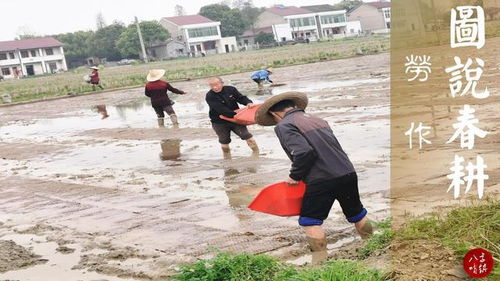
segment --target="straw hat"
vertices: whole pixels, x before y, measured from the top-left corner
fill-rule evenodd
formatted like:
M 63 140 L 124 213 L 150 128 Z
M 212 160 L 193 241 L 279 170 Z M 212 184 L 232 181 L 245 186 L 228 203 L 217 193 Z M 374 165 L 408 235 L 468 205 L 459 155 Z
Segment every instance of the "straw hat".
M 91 66 L 93 67 L 90 67 L 90 69 L 99 70 L 99 68 L 95 66 Z
M 151 70 L 150 70 L 146 78 L 148 82 L 151 82 L 159 80 L 162 78 L 166 71 L 163 69 L 153 69 Z
M 273 72 L 273 68 L 271 67 L 266 68 L 264 69 L 267 70 L 269 72 Z
M 273 117 L 269 112 L 270 108 L 277 103 L 284 100 L 291 100 L 299 108 L 303 110 L 307 107 L 308 101 L 307 94 L 300 92 L 287 92 L 274 96 L 268 99 L 257 109 L 255 117 L 256 123 L 263 126 L 271 126 L 277 124 Z

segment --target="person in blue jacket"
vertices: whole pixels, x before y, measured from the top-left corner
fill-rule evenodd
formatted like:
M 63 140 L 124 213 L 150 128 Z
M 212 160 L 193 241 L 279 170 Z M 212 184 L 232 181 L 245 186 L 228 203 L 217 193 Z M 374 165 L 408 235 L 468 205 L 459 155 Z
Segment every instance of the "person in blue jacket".
M 268 81 L 268 82 L 272 83 L 274 82 L 270 79 L 269 75 L 272 74 L 272 68 L 267 68 L 255 72 L 251 75 L 251 79 L 258 84 L 258 86 L 259 90 L 263 88 L 263 85 L 264 81 Z

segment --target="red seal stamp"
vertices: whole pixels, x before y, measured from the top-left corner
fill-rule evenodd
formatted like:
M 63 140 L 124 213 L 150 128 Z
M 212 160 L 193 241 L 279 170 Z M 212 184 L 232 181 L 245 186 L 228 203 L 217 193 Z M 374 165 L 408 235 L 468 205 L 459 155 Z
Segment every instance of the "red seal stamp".
M 480 278 L 488 276 L 491 272 L 493 270 L 494 262 L 492 255 L 486 250 L 481 248 L 477 248 L 469 251 L 465 256 L 463 262 L 464 270 L 470 277 L 475 278 Z

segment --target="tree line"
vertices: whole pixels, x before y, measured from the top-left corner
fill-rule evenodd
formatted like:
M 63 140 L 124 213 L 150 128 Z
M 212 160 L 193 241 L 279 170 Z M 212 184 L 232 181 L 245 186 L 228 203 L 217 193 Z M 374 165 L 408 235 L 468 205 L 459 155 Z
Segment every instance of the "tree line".
M 105 58 L 109 61 L 116 61 L 125 58 L 138 58 L 141 50 L 136 25 L 135 23 L 127 25 L 116 21 L 109 25 L 106 25 L 103 15 L 99 13 L 96 18 L 97 31 L 79 31 L 55 35 L 53 37 L 64 43 L 65 53 L 67 62 L 70 67 L 74 67 L 84 64 L 85 59 L 89 57 Z M 221 22 L 221 37 L 236 36 L 240 36 L 247 30 L 251 29 L 255 30 L 255 24 L 258 17 L 266 8 L 260 7 L 254 7 L 252 0 L 234 0 L 229 5 L 227 1 L 216 4 L 207 5 L 200 8 L 199 14 L 212 20 Z M 161 25 L 156 21 L 142 21 L 139 23 L 145 45 L 147 47 L 170 38 L 169 32 Z M 274 35 L 261 33 L 257 35 L 256 41 L 262 44 L 269 44 L 274 42 Z M 344 8 L 349 10 L 363 2 L 345 0 L 333 6 L 337 8 Z M 184 8 L 178 4 L 174 10 L 177 15 L 185 15 Z M 30 38 L 35 36 L 25 35 L 19 37 Z

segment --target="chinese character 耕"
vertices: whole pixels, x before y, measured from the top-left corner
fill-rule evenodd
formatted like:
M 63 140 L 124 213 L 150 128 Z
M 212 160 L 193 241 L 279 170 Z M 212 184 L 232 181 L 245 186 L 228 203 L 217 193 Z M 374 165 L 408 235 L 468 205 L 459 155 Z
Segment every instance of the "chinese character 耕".
M 466 167 L 461 164 L 465 161 L 463 157 L 455 155 L 454 161 L 452 162 L 453 166 L 449 169 L 454 173 L 447 175 L 448 179 L 452 180 L 452 181 L 447 191 L 448 192 L 453 188 L 454 198 L 457 199 L 460 195 L 461 186 L 467 183 L 465 191 L 465 194 L 469 192 L 471 188 L 475 179 L 477 186 L 479 199 L 483 198 L 484 192 L 484 184 L 485 180 L 489 179 L 489 176 L 484 173 L 485 168 L 487 168 L 482 157 L 478 155 L 476 158 L 476 165 L 469 161 Z M 467 174 L 466 176 L 464 170 L 466 168 Z

